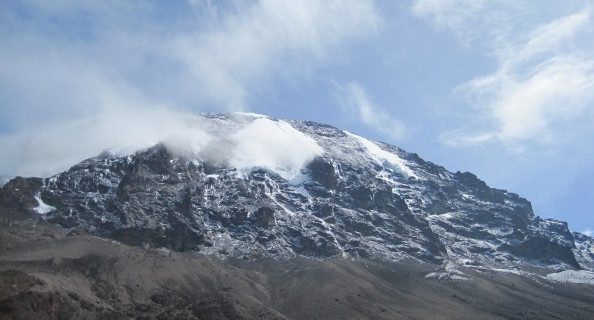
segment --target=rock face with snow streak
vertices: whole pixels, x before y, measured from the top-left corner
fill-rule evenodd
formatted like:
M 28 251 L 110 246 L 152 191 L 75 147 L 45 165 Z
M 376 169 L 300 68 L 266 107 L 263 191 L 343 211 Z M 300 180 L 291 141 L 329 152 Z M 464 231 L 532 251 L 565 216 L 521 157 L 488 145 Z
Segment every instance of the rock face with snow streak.
M 195 148 L 166 142 L 128 155 L 117 155 L 106 152 L 97 157 L 83 161 L 65 172 L 46 179 L 16 179 L 6 184 L 0 193 L 0 213 L 7 218 L 37 216 L 70 229 L 72 233 L 85 232 L 118 240 L 128 244 L 164 247 L 179 251 L 194 250 L 219 257 L 254 258 L 268 256 L 281 258 L 299 255 L 320 258 L 339 256 L 396 260 L 410 257 L 433 262 L 453 261 L 470 266 L 560 270 L 594 268 L 593 255 L 589 250 L 592 238 L 570 232 L 565 223 L 536 217 L 528 201 L 510 192 L 490 188 L 471 173 L 452 172 L 388 144 L 371 141 L 327 125 L 310 122 L 286 121 L 251 115 L 228 114 L 200 115 L 200 124 L 209 136 L 209 141 L 200 141 Z M 43 204 L 47 210 L 35 212 Z

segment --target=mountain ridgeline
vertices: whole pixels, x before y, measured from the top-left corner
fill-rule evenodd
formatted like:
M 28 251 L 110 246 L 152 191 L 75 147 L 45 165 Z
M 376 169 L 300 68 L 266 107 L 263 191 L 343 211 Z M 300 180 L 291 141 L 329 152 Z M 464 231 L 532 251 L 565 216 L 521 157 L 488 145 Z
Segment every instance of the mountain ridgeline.
M 193 119 L 211 139 L 193 150 L 168 141 L 128 154 L 105 152 L 50 178 L 14 178 L 0 190 L 0 217 L 4 220 L 40 219 L 65 228 L 70 235 L 87 234 L 118 240 L 128 245 L 170 249 L 176 251 L 194 251 L 224 259 L 291 258 L 298 256 L 320 259 L 336 257 L 398 261 L 411 258 L 431 263 L 546 272 L 566 270 L 594 270 L 593 239 L 584 235 L 572 233 L 564 222 L 540 218 L 534 214 L 530 202 L 511 192 L 491 188 L 471 173 L 453 172 L 391 145 L 366 139 L 330 126 L 311 122 L 289 121 L 248 114 L 203 114 Z

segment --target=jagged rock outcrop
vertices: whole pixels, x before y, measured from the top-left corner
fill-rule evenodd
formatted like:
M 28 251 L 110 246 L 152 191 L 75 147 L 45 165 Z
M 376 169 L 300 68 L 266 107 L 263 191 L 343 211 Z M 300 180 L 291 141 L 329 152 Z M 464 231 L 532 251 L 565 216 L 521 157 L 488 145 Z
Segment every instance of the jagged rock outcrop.
M 19 220 L 32 218 L 36 216 L 34 208 L 38 206 L 38 202 L 35 198 L 42 184 L 42 179 L 38 178 L 29 178 L 17 177 L 11 180 L 0 191 L 0 219 L 15 220 Z

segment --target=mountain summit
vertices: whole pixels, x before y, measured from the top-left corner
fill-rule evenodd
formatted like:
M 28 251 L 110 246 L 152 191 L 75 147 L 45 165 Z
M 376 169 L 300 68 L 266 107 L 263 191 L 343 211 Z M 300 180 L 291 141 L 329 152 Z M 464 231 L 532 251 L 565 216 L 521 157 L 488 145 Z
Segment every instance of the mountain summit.
M 530 202 L 513 193 L 489 187 L 472 173 L 452 172 L 389 144 L 369 140 L 331 126 L 310 122 L 280 120 L 253 114 L 232 113 L 228 114 L 202 114 L 186 120 L 200 132 L 194 137 L 173 137 L 153 146 L 130 153 L 106 151 L 50 178 L 16 178 L 6 184 L 0 192 L 0 210 L 3 218 L 20 219 L 37 217 L 68 229 L 71 234 L 87 233 L 117 240 L 130 245 L 166 248 L 177 251 L 196 251 L 221 258 L 254 259 L 264 257 L 285 258 L 304 256 L 319 259 L 335 257 L 380 259 L 394 261 L 411 258 L 435 263 L 548 272 L 566 270 L 594 270 L 593 238 L 571 232 L 564 222 L 540 218 L 534 214 Z

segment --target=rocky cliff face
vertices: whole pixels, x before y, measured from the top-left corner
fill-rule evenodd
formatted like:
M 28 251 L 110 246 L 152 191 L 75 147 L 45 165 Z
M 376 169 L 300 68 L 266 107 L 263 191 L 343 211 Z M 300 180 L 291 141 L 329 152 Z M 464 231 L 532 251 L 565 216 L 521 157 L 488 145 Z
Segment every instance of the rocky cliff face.
M 388 144 L 368 140 L 330 126 L 309 122 L 286 121 L 251 115 L 223 114 L 205 114 L 198 120 L 211 139 L 198 149 L 181 148 L 177 144 L 163 143 L 124 156 L 107 152 L 77 164 L 67 171 L 49 178 L 12 179 L 0 192 L 0 213 L 3 218 L 22 219 L 36 216 L 69 229 L 71 233 L 88 233 L 118 240 L 131 245 L 163 247 L 179 251 L 197 250 L 208 255 L 242 258 L 307 256 L 317 258 L 340 256 L 398 260 L 407 256 L 433 262 L 455 261 L 463 265 L 531 269 L 594 269 L 592 238 L 570 232 L 566 223 L 536 217 L 528 201 L 510 192 L 491 188 L 471 173 L 452 172 Z M 258 134 L 272 136 L 258 145 Z

